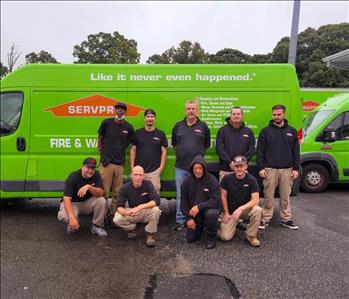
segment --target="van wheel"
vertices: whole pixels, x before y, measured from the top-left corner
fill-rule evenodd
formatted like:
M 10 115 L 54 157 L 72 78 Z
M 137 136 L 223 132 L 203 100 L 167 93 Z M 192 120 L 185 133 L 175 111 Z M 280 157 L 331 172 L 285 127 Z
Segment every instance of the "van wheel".
M 316 193 L 321 192 L 325 190 L 329 183 L 329 174 L 326 168 L 323 166 L 319 164 L 307 164 L 303 169 L 301 183 L 301 187 L 302 191 L 309 193 Z

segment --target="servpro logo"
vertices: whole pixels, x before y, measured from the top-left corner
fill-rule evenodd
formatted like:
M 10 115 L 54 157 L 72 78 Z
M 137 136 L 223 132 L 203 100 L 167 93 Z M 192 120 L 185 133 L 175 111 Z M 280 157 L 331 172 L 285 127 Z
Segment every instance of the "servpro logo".
M 307 100 L 309 101 L 302 102 L 302 111 L 307 112 L 313 111 L 318 105 L 319 107 L 319 103 L 317 102 L 313 102 L 315 101 Z
M 114 99 L 99 95 L 93 95 L 83 98 L 79 99 L 63 104 L 45 109 L 45 112 L 51 111 L 54 116 L 75 117 L 99 117 L 114 116 L 115 112 L 114 107 L 120 101 Z M 144 108 L 129 104 L 126 103 L 127 107 L 127 116 L 136 117 L 141 111 L 145 111 Z

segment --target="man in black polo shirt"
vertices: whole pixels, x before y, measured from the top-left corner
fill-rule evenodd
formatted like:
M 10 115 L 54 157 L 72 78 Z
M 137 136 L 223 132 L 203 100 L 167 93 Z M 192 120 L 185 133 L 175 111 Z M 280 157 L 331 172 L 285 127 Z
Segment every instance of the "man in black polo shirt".
M 259 189 L 257 181 L 252 175 L 247 172 L 247 159 L 242 156 L 236 156 L 233 160 L 233 167 L 234 173 L 224 176 L 220 184 L 221 188 L 221 199 L 224 213 L 223 216 L 218 234 L 222 241 L 227 241 L 233 238 L 239 219 L 249 220 L 246 231 L 246 240 L 254 247 L 260 246 L 260 242 L 257 238 L 258 227 L 259 227 L 262 211 L 261 207 L 258 206 L 259 202 Z
M 152 182 L 158 194 L 160 194 L 160 190 L 161 186 L 160 179 L 161 174 L 165 166 L 168 144 L 165 133 L 155 127 L 156 112 L 152 109 L 148 109 L 144 112 L 145 126 L 146 127 L 136 130 L 134 136 L 131 141 L 132 144 L 130 152 L 130 165 L 132 170 L 135 165 L 142 166 L 145 172 L 144 175 L 144 179 Z
M 157 228 L 161 212 L 158 207 L 160 203 L 160 198 L 151 182 L 144 180 L 144 169 L 140 166 L 136 166 L 132 169 L 131 176 L 131 181 L 123 185 L 120 191 L 117 203 L 117 210 L 113 220 L 115 224 L 128 232 L 128 238 L 133 239 L 137 237 L 137 223 L 146 223 L 145 230 L 147 234 L 146 243 L 147 247 L 152 247 L 156 246 L 156 242 L 152 235 L 157 232 Z M 125 208 L 126 202 L 128 202 L 128 208 Z
M 112 186 L 112 202 L 109 213 L 110 215 L 114 215 L 116 208 L 116 202 L 119 191 L 123 183 L 123 179 L 125 159 L 125 151 L 129 144 L 134 132 L 133 126 L 124 119 L 127 111 L 126 103 L 118 102 L 115 107 L 116 114 L 114 118 L 105 119 L 102 123 L 98 131 L 99 134 L 98 139 L 98 148 L 101 156 L 100 161 L 101 162 L 100 171 L 104 186 L 105 194 L 105 198 L 108 199 L 108 194 Z
M 200 237 L 206 224 L 207 228 L 206 231 L 207 237 L 206 248 L 209 249 L 214 248 L 216 244 L 218 224 L 218 219 L 220 212 L 220 193 L 219 184 L 216 178 L 212 175 L 206 172 L 206 164 L 202 156 L 199 155 L 193 159 L 191 169 L 191 175 L 185 179 L 181 186 L 181 210 L 183 214 L 187 219 L 186 223 L 187 229 L 186 238 L 189 243 L 197 241 Z
M 180 210 L 180 206 L 181 196 L 180 187 L 185 178 L 191 174 L 190 171 L 191 162 L 195 156 L 200 155 L 204 156 L 205 151 L 210 145 L 211 140 L 210 137 L 210 131 L 206 123 L 202 121 L 198 118 L 198 102 L 191 100 L 186 103 L 185 108 L 186 116 L 183 120 L 176 123 L 172 131 L 172 146 L 174 147 L 176 154 L 175 172 L 176 188 L 176 223 L 175 230 L 180 230 L 184 228 L 186 219 Z
M 106 202 L 103 196 L 104 193 L 102 181 L 100 174 L 95 171 L 97 163 L 94 158 L 86 158 L 83 162 L 83 164 L 80 169 L 70 174 L 65 183 L 64 194 L 57 217 L 59 221 L 64 221 L 68 223 L 67 230 L 68 233 L 72 233 L 76 231 L 80 228 L 79 220 L 78 216 L 93 213 L 91 232 L 100 236 L 107 236 L 107 232 L 103 229 L 106 206 Z

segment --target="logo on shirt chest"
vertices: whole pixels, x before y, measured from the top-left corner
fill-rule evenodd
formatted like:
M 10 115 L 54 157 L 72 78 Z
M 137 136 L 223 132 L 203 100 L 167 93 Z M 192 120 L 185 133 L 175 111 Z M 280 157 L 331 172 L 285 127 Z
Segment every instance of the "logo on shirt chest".
M 245 134 L 243 134 L 242 137 L 247 138 L 249 138 L 249 135 Z
M 154 140 L 159 141 L 160 141 L 160 138 L 157 137 L 153 137 Z
M 293 134 L 291 133 L 286 133 L 287 136 L 293 137 Z
M 124 134 L 128 134 L 129 132 L 126 130 L 122 130 L 123 135 Z
M 241 187 L 246 188 L 250 187 L 249 186 L 249 184 L 245 184 Z
M 208 188 L 204 188 L 203 191 L 205 192 L 209 192 L 210 190 Z
M 200 129 L 195 129 L 194 131 L 197 133 L 202 133 L 202 130 Z

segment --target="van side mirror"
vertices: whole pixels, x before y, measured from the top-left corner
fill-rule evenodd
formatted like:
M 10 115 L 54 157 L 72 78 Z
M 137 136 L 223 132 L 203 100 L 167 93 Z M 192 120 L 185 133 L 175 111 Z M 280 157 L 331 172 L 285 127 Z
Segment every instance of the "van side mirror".
M 322 139 L 318 141 L 330 142 L 334 142 L 336 139 L 336 132 L 330 129 L 325 129 L 320 136 L 317 136 L 320 137 L 321 135 Z

